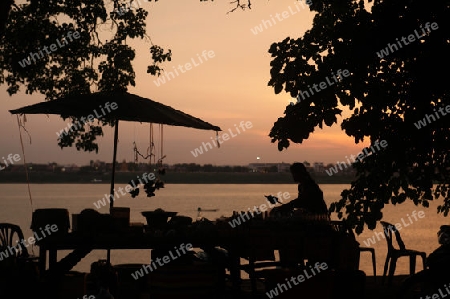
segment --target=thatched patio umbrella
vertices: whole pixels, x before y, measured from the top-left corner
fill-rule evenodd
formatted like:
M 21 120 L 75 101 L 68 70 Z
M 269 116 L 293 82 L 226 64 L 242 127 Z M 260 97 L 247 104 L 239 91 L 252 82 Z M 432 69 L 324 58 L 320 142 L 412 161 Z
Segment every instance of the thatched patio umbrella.
M 71 96 L 51 101 L 42 102 L 9 111 L 13 114 L 57 114 L 64 118 L 71 117 L 76 117 L 85 121 L 94 118 L 115 122 L 113 164 L 110 193 L 111 196 L 110 207 L 113 207 L 114 197 L 114 178 L 116 162 L 118 131 L 119 120 L 163 124 L 174 126 L 180 126 L 206 130 L 221 131 L 220 128 L 209 123 L 166 105 L 129 93 L 98 92 L 86 95 Z
M 83 122 L 91 121 L 94 118 L 113 122 L 115 124 L 114 139 L 114 146 L 112 172 L 110 191 L 110 208 L 113 208 L 114 196 L 114 182 L 116 162 L 118 133 L 118 128 L 119 120 L 126 121 L 153 123 L 187 127 L 205 130 L 222 131 L 219 127 L 192 116 L 181 111 L 155 101 L 125 92 L 99 92 L 83 95 L 69 96 L 50 101 L 42 102 L 9 111 L 13 114 L 54 114 L 59 115 L 64 118 L 71 117 L 76 117 Z M 108 262 L 109 260 L 109 250 L 108 252 Z

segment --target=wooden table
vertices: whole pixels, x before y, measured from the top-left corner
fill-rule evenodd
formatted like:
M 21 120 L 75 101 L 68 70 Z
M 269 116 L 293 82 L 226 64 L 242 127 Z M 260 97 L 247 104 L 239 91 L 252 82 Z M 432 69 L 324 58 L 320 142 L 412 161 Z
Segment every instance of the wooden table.
M 52 269 L 57 263 L 57 252 L 61 250 L 76 250 L 88 253 L 93 250 L 122 249 L 152 249 L 164 247 L 171 247 L 178 246 L 183 243 L 186 244 L 191 243 L 193 247 L 202 248 L 212 246 L 218 246 L 220 242 L 216 239 L 206 238 L 172 236 L 168 237 L 145 233 L 130 233 L 126 231 L 121 232 L 90 234 L 86 234 L 75 232 L 57 236 L 45 238 L 38 243 L 39 247 L 39 251 L 40 263 L 39 267 L 42 273 L 46 270 L 47 256 L 47 251 L 49 256 L 49 265 L 48 269 Z
M 93 234 L 76 232 L 45 238 L 39 242 L 40 269 L 42 274 L 46 271 L 47 251 L 49 256 L 49 263 L 48 272 L 62 267 L 64 273 L 73 267 L 92 250 L 139 249 L 173 248 L 183 243 L 186 244 L 191 243 L 194 248 L 212 248 L 218 246 L 226 249 L 229 253 L 229 268 L 234 288 L 239 288 L 240 278 L 240 258 L 248 258 L 252 248 L 263 246 L 279 250 L 291 259 L 293 254 L 301 255 L 302 259 L 322 260 L 329 259 L 339 267 L 354 267 L 353 254 L 349 249 L 355 249 L 354 244 L 344 242 L 346 237 L 333 232 L 325 225 L 318 226 L 295 223 L 278 223 L 271 221 L 251 221 L 233 229 L 228 223 L 217 223 L 204 232 L 187 230 L 183 234 L 167 235 L 160 233 L 148 233 L 124 230 L 115 232 Z M 57 254 L 58 250 L 74 250 L 59 262 L 57 262 Z M 256 245 L 255 240 L 261 240 L 260 244 Z M 345 244 L 339 249 L 336 244 Z

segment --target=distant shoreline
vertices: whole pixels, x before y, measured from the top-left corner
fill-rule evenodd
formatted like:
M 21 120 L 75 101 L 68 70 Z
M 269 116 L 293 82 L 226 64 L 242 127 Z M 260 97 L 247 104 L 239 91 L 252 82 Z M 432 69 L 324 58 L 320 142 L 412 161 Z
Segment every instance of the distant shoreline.
M 294 183 L 290 173 L 256 173 L 234 172 L 178 172 L 170 173 L 170 172 L 160 176 L 161 180 L 168 184 L 290 184 Z M 29 172 L 29 181 L 33 184 L 109 184 L 111 179 L 111 173 L 63 173 L 41 172 Z M 320 175 L 312 175 L 318 184 L 351 184 L 352 176 L 337 176 L 339 175 L 330 176 L 324 174 Z M 26 183 L 26 176 L 25 172 L 0 172 L 0 184 L 22 183 Z M 143 174 L 143 172 L 116 172 L 115 177 L 115 183 L 121 184 L 125 184 Z

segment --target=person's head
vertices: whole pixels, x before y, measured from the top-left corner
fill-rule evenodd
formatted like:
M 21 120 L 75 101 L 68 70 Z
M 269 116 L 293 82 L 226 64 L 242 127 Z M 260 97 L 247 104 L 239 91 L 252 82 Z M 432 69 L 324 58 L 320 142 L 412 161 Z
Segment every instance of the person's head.
M 295 182 L 301 182 L 311 178 L 306 168 L 303 163 L 296 162 L 291 165 L 290 168 L 291 173 Z

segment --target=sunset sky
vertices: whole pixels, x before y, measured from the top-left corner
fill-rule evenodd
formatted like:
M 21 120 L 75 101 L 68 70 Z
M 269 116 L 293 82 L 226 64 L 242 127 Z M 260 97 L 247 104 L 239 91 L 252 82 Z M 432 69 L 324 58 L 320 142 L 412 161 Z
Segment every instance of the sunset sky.
M 215 136 L 215 132 L 178 127 L 164 127 L 164 162 L 171 164 L 178 163 L 190 163 L 224 165 L 244 165 L 255 162 L 288 162 L 301 161 L 333 163 L 344 160 L 345 155 L 357 154 L 364 145 L 354 144 L 354 140 L 341 131 L 340 124 L 317 131 L 303 144 L 293 144 L 286 150 L 279 152 L 276 143 L 271 143 L 268 135 L 273 124 L 283 113 L 286 105 L 295 100 L 284 92 L 277 95 L 267 84 L 270 78 L 270 57 L 268 50 L 271 44 L 287 37 L 298 38 L 312 26 L 313 15 L 303 1 L 286 0 L 254 1 L 252 10 L 237 10 L 232 13 L 226 14 L 233 6 L 227 1 L 201 2 L 197 0 L 174 1 L 162 0 L 155 3 L 141 0 L 141 6 L 149 11 L 147 31 L 153 43 L 172 50 L 173 54 L 172 61 L 162 65 L 165 70 L 174 72 L 174 67 L 191 63 L 192 68 L 183 73 L 179 71 L 176 77 L 157 86 L 157 78 L 146 73 L 147 67 L 150 63 L 149 41 L 137 40 L 128 42 L 137 50 L 134 65 L 136 76 L 136 87 L 129 88 L 129 92 L 169 105 L 220 127 L 224 133 L 231 131 L 236 135 L 223 142 L 220 148 L 213 148 L 195 158 L 191 152 Z M 86 165 L 91 160 L 112 161 L 113 128 L 104 127 L 105 136 L 99 139 L 99 153 L 84 153 L 72 148 L 60 149 L 57 145 L 56 133 L 68 125 L 57 115 L 27 115 L 26 127 L 31 137 L 31 143 L 26 133 L 22 133 L 27 162 L 39 163 L 56 162 L 60 164 L 71 164 Z M 38 94 L 30 96 L 21 92 L 11 97 L 7 94 L 5 86 L 0 86 L 0 93 L 3 104 L 0 113 L 0 158 L 11 153 L 22 155 L 16 116 L 10 114 L 8 110 L 43 101 L 44 97 Z M 133 141 L 144 154 L 149 144 L 149 124 L 122 122 L 119 126 L 119 138 L 118 161 L 133 161 Z M 252 127 L 244 132 L 237 133 L 235 125 L 242 123 L 251 122 Z M 254 34 L 255 26 L 261 26 L 258 33 Z M 157 148 L 161 144 L 155 135 Z M 208 59 L 201 56 L 204 50 Z M 108 34 L 106 25 L 104 34 Z

